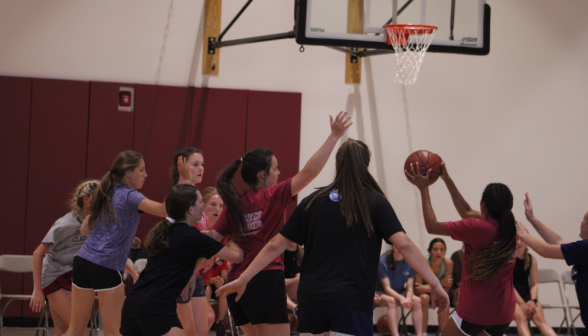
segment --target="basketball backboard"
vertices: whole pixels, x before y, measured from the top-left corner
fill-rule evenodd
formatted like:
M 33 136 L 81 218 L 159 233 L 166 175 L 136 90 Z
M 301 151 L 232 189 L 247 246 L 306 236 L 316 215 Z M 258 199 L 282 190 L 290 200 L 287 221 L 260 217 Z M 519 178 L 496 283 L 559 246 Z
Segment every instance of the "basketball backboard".
M 438 26 L 438 29 L 428 51 L 433 52 L 479 55 L 488 55 L 490 47 L 490 9 L 485 0 L 298 0 L 298 4 L 296 16 L 296 40 L 299 45 L 315 45 L 393 50 L 386 42 L 385 23 L 414 23 Z M 360 15 L 363 19 L 363 34 L 348 33 L 348 9 L 351 3 L 356 7 L 364 8 Z

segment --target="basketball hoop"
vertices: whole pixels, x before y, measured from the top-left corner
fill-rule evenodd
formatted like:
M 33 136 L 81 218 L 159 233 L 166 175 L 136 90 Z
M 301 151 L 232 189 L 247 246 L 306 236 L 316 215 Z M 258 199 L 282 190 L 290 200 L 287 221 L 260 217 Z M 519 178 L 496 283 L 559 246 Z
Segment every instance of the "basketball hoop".
M 397 71 L 394 80 L 404 85 L 410 85 L 415 83 L 419 72 L 420 66 L 427 50 L 432 41 L 435 32 L 438 28 L 435 26 L 416 24 L 390 24 L 385 26 L 387 34 L 387 43 L 393 46 L 396 55 Z

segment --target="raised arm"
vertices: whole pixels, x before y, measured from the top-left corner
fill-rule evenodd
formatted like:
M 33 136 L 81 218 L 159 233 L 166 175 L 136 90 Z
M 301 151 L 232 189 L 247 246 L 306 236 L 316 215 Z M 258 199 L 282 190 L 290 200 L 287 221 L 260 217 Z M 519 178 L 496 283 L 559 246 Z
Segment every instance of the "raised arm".
M 516 223 L 517 227 L 517 236 L 522 240 L 532 249 L 540 255 L 545 258 L 558 259 L 564 259 L 563 254 L 561 248 L 561 244 L 557 243 L 553 244 L 550 244 L 544 241 L 538 239 L 530 235 L 526 228 L 522 223 L 517 221 Z
M 412 268 L 418 273 L 420 273 L 431 286 L 432 290 L 431 295 L 431 302 L 435 308 L 437 305 L 439 308 L 437 312 L 439 314 L 445 311 L 449 306 L 449 297 L 441 285 L 439 280 L 432 271 L 424 257 L 420 251 L 408 236 L 403 232 L 398 232 L 389 237 L 389 241 L 395 245 Z
M 165 204 L 158 202 L 153 201 L 145 198 L 139 204 L 139 210 L 140 210 L 146 213 L 159 217 L 167 217 L 167 213 L 165 208 Z
M 280 234 L 278 234 L 267 243 L 248 267 L 241 275 L 239 278 L 216 290 L 217 296 L 225 296 L 230 293 L 237 292 L 237 296 L 235 301 L 238 301 L 244 292 L 247 284 L 251 279 L 254 276 L 272 261 L 286 250 L 291 241 Z
M 534 216 L 532 204 L 528 193 L 526 193 L 524 203 L 525 210 L 525 214 L 528 220 L 533 226 L 542 238 L 549 244 L 564 244 L 569 242 L 564 240 L 555 232 L 546 226 Z
M 480 212 L 472 209 L 467 201 L 463 197 L 457 188 L 455 184 L 447 172 L 447 168 L 444 162 L 441 162 L 442 172 L 440 176 L 445 183 L 451 196 L 453 203 L 455 207 L 462 219 L 469 218 L 478 218 L 482 219 L 482 216 Z
M 347 129 L 353 124 L 349 121 L 351 117 L 347 117 L 348 113 L 341 111 L 334 120 L 330 115 L 331 133 L 327 139 L 319 149 L 308 161 L 301 171 L 294 176 L 291 183 L 292 196 L 296 195 L 313 180 L 317 177 L 324 167 L 338 141 Z
M 33 275 L 34 287 L 31 300 L 30 301 L 30 306 L 33 312 L 40 312 L 45 303 L 45 299 L 44 295 L 42 291 L 42 268 L 43 260 L 46 254 L 49 250 L 50 244 L 45 243 L 41 243 L 33 253 Z
M 236 263 L 241 263 L 244 258 L 244 254 L 240 247 L 233 241 L 231 241 L 213 257 L 212 256 L 211 260 L 218 258 L 231 262 Z
M 417 162 L 416 170 L 411 163 L 411 171 L 405 171 L 405 173 L 407 180 L 416 186 L 419 190 L 421 194 L 422 206 L 423 214 L 426 228 L 428 233 L 433 234 L 450 236 L 445 227 L 445 223 L 437 221 L 430 199 L 429 188 L 428 188 L 431 183 L 429 177 L 430 169 L 424 177 L 420 172 L 419 164 Z
M 213 229 L 210 229 L 206 234 L 211 237 L 217 241 L 220 241 L 225 237 Z

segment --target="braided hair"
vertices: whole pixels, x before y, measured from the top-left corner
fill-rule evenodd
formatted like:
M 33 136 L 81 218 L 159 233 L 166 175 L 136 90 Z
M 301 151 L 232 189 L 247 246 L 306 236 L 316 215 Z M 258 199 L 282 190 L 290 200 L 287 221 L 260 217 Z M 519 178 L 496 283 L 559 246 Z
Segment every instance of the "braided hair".
M 76 189 L 72 196 L 71 201 L 71 209 L 74 214 L 80 223 L 83 219 L 80 213 L 83 209 L 84 205 L 83 200 L 84 197 L 92 197 L 98 188 L 100 182 L 96 180 L 89 180 L 81 183 Z
M 475 281 L 480 280 L 485 280 L 495 275 L 498 271 L 506 266 L 516 252 L 516 226 L 514 216 L 512 212 L 513 202 L 513 197 L 511 191 L 506 185 L 499 183 L 491 183 L 485 189 L 482 196 L 482 200 L 488 212 L 489 217 L 495 219 L 500 225 L 499 231 L 501 236 L 498 241 L 491 246 L 485 248 L 475 256 L 472 262 L 472 267 L 473 271 L 470 275 L 470 279 Z

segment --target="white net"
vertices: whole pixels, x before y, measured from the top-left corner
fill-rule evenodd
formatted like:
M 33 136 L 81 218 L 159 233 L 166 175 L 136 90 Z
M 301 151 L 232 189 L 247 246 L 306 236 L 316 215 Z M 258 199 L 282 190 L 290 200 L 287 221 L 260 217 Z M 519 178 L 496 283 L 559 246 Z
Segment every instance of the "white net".
M 410 85 L 416 82 L 420 67 L 426 52 L 432 40 L 437 27 L 420 25 L 387 25 L 386 29 L 389 41 L 395 51 L 397 67 L 397 71 L 395 77 L 395 81 L 405 85 Z

